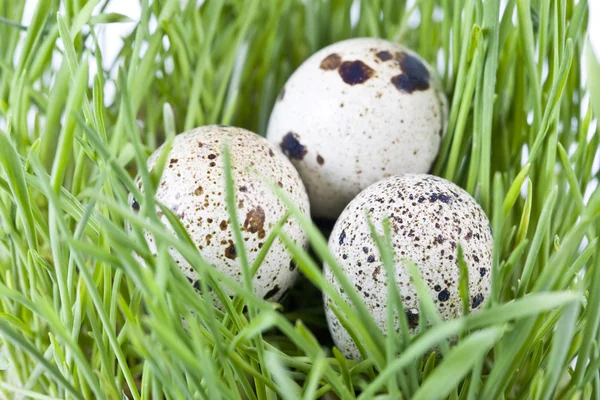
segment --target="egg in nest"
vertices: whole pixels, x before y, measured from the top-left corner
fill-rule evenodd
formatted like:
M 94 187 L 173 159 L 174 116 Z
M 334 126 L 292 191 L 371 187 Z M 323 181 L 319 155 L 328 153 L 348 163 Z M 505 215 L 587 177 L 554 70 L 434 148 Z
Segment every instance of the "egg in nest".
M 281 91 L 269 120 L 267 138 L 282 149 L 298 170 L 306 186 L 311 203 L 313 217 L 335 219 L 349 202 L 362 190 L 380 179 L 404 173 L 427 173 L 437 156 L 447 120 L 447 100 L 434 70 L 414 52 L 397 43 L 375 38 L 356 38 L 335 43 L 318 51 L 304 62 L 291 76 Z
M 457 262 L 458 246 L 461 246 L 468 271 L 471 310 L 477 310 L 482 307 L 490 292 L 493 239 L 488 219 L 483 210 L 467 192 L 453 183 L 438 177 L 422 174 L 406 174 L 401 176 L 384 179 L 372 185 L 359 194 L 345 209 L 336 223 L 329 240 L 329 248 L 373 316 L 380 329 L 384 332 L 386 325 L 387 301 L 387 275 L 377 247 L 371 236 L 366 214 L 380 233 L 384 219 L 389 218 L 391 231 L 391 242 L 396 259 L 395 276 L 411 334 L 417 332 L 419 321 L 419 303 L 417 294 L 403 261 L 408 259 L 416 264 L 443 321 L 461 316 L 462 306 L 458 288 L 459 280 L 459 268 Z M 325 296 L 326 316 L 335 344 L 348 358 L 360 359 L 358 349 L 331 309 L 329 299 Z M 345 300 L 349 301 L 328 266 L 324 267 L 324 275 Z
M 310 214 L 307 194 L 298 173 L 280 150 L 255 133 L 235 127 L 213 125 L 202 127 L 177 135 L 174 139 L 161 180 L 157 188 L 156 199 L 171 209 L 178 217 L 205 260 L 219 270 L 240 282 L 242 281 L 242 270 L 234 242 L 233 234 L 225 197 L 225 181 L 223 167 L 223 146 L 228 141 L 235 189 L 237 212 L 249 262 L 253 263 L 272 229 L 285 214 L 286 207 L 269 186 L 269 182 L 276 183 L 304 214 Z M 282 242 L 276 239 L 254 278 L 253 284 L 256 295 L 272 301 L 277 301 L 293 283 L 297 275 L 297 269 Z M 297 222 L 290 217 L 283 228 L 283 232 L 301 246 L 306 246 L 307 238 Z M 199 289 L 198 275 L 180 253 L 172 250 L 171 255 L 193 285 Z M 150 156 L 147 162 L 148 169 L 152 171 L 162 150 L 162 146 Z M 145 236 L 152 252 L 156 252 L 155 238 L 147 232 Z M 158 210 L 160 219 L 168 226 L 167 218 Z M 137 202 L 132 198 L 132 208 L 139 208 Z M 141 180 L 137 184 L 142 189 Z

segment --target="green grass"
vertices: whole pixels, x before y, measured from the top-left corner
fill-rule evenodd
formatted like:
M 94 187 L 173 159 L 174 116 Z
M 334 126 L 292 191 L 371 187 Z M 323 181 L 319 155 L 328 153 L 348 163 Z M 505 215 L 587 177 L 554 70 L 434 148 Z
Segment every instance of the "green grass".
M 124 37 L 116 66 L 104 72 L 95 33 L 126 18 L 113 14 L 91 15 L 94 5 L 106 6 L 106 0 L 39 1 L 30 26 L 21 26 L 24 1 L 0 0 L 0 398 L 136 399 L 177 398 L 220 399 L 315 399 L 333 391 L 339 398 L 492 399 L 594 399 L 600 397 L 600 206 L 599 171 L 593 167 L 600 141 L 586 87 L 581 70 L 586 50 L 587 3 L 581 0 L 508 0 L 507 11 L 499 16 L 499 0 L 418 0 L 413 7 L 400 0 L 361 1 L 358 22 L 350 23 L 351 0 L 208 0 L 199 8 L 193 0 L 142 1 L 142 18 L 131 35 Z M 275 96 L 293 70 L 314 51 L 330 43 L 353 36 L 379 36 L 405 43 L 438 68 L 451 103 L 448 130 L 433 172 L 457 183 L 474 195 L 490 217 L 494 233 L 493 288 L 484 311 L 442 323 L 414 265 L 407 265 L 420 294 L 422 315 L 430 323 L 415 337 L 381 334 L 331 254 L 321 230 L 289 203 L 289 218 L 295 218 L 310 236 L 311 252 L 299 248 L 278 228 L 274 229 L 254 266 L 241 256 L 245 281 L 240 284 L 214 270 L 199 254 L 175 216 L 163 207 L 177 234 L 167 233 L 155 214 L 154 190 L 162 168 L 147 173 L 145 161 L 150 152 L 177 132 L 210 123 L 234 124 L 264 134 Z M 252 295 L 250 280 L 274 239 L 285 242 L 303 277 L 280 307 Z M 350 327 L 367 358 L 361 362 L 346 360 L 331 345 L 319 293 L 326 292 L 343 323 Z M 168 255 L 172 246 L 187 258 L 201 276 L 203 296 L 198 295 Z M 320 272 L 322 260 L 331 267 L 354 304 L 345 304 Z M 599 102 L 600 67 L 596 60 L 587 60 L 592 105 Z M 375 238 L 390 277 L 394 264 L 387 229 Z M 403 306 L 390 286 L 389 325 Z M 153 258 L 142 235 L 150 231 L 159 243 L 158 256 Z M 228 204 L 235 204 L 231 172 L 226 158 Z M 140 213 L 131 213 L 127 199 L 130 192 L 140 201 Z M 439 348 L 444 357 L 422 357 L 433 347 Z M 117 86 L 114 99 L 103 92 L 109 82 Z M 146 190 L 141 196 L 133 180 L 139 174 Z M 468 285 L 462 273 L 461 295 L 468 300 Z M 225 304 L 222 310 L 211 306 L 215 294 Z M 145 259 L 146 269 L 131 255 L 133 249 Z M 240 255 L 244 243 L 236 231 L 236 246 Z M 101 74 L 90 74 L 91 65 L 100 66 Z M 60 67 L 52 67 L 52 56 L 60 60 Z

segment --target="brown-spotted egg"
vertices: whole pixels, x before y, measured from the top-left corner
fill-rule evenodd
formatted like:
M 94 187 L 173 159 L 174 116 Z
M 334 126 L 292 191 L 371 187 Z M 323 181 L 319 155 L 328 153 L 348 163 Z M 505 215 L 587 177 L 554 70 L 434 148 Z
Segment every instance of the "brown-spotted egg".
M 202 127 L 177 135 L 174 140 L 156 195 L 157 200 L 170 208 L 179 218 L 204 258 L 219 270 L 241 282 L 242 272 L 239 258 L 235 248 L 231 224 L 225 198 L 225 185 L 223 169 L 223 145 L 228 141 L 237 203 L 237 212 L 249 262 L 253 263 L 270 232 L 286 211 L 286 207 L 269 186 L 268 181 L 276 183 L 304 214 L 309 214 L 308 196 L 297 172 L 280 150 L 255 133 L 236 127 L 212 125 Z M 293 283 L 297 275 L 297 271 L 287 250 L 279 240 L 275 241 L 254 278 L 253 284 L 256 295 L 276 302 Z M 293 219 L 289 219 L 282 230 L 299 245 L 306 246 L 307 236 Z M 171 251 L 173 258 L 194 286 L 199 289 L 198 275 L 180 253 Z M 149 171 L 154 167 L 161 152 L 162 146 L 149 157 L 147 164 Z M 153 236 L 147 233 L 146 239 L 152 252 L 157 251 Z M 166 217 L 158 210 L 161 221 L 168 225 Z M 132 206 L 135 210 L 137 203 L 132 199 Z
M 269 140 L 280 147 L 299 171 L 308 191 L 313 216 L 335 219 L 354 196 L 371 184 L 383 178 L 404 173 L 427 173 L 438 153 L 447 118 L 447 101 L 435 72 L 415 53 L 399 44 L 376 38 L 356 38 L 339 42 L 322 49 L 306 60 L 291 76 L 281 91 L 270 118 L 267 134 Z
M 470 304 L 472 310 L 480 309 L 489 295 L 490 287 L 493 240 L 489 221 L 483 210 L 467 192 L 453 183 L 438 177 L 422 174 L 407 174 L 382 180 L 370 186 L 351 201 L 337 220 L 329 240 L 329 248 L 367 306 L 381 330 L 386 331 L 387 287 L 386 271 L 377 247 L 371 236 L 366 214 L 381 235 L 383 220 L 389 218 L 396 263 L 395 276 L 411 333 L 418 331 L 419 317 L 419 299 L 403 261 L 410 260 L 417 265 L 442 319 L 446 320 L 460 316 L 462 312 L 462 304 L 458 289 L 459 269 L 457 262 L 458 245 L 461 246 L 468 269 Z M 349 358 L 359 359 L 360 355 L 356 346 L 333 312 L 326 296 L 326 317 L 336 346 Z M 331 282 L 344 299 L 348 300 L 327 265 L 324 269 L 326 279 Z

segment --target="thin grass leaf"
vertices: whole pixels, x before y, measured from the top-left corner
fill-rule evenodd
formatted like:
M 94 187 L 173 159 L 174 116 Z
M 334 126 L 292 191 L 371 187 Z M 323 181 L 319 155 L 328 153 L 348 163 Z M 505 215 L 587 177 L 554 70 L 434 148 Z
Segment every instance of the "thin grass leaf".
M 575 323 L 579 312 L 579 308 L 577 304 L 572 304 L 565 308 L 562 316 L 558 324 L 552 348 L 548 360 L 549 369 L 545 371 L 546 375 L 544 389 L 540 399 L 546 400 L 551 398 L 557 386 L 565 362 L 569 362 L 566 359 L 569 348 L 569 344 L 573 338 L 575 331 Z
M 284 400 L 300 399 L 300 388 L 289 375 L 288 371 L 280 361 L 278 356 L 268 351 L 265 355 L 265 359 L 267 363 L 272 366 L 272 373 L 277 383 L 280 387 L 279 393 Z
M 0 330 L 3 336 L 16 346 L 18 346 L 26 352 L 42 366 L 52 378 L 62 385 L 62 387 L 72 395 L 76 399 L 84 399 L 81 395 L 73 386 L 70 382 L 65 379 L 65 378 L 55 366 L 45 359 L 43 355 L 38 352 L 34 345 L 27 341 L 0 319 Z
M 510 211 L 513 207 L 516 201 L 519 196 L 521 188 L 524 182 L 528 175 L 531 164 L 528 163 L 523 167 L 519 173 L 515 178 L 508 191 L 505 197 L 503 205 L 504 209 L 504 214 L 505 218 L 508 216 Z
M 594 342 L 594 338 L 598 338 L 598 334 L 600 323 L 600 313 L 593 311 L 594 307 L 600 306 L 600 295 L 596 288 L 600 283 L 600 258 L 596 254 L 596 259 L 593 266 L 593 276 L 588 303 L 585 310 L 586 317 L 588 318 L 588 323 L 583 333 L 582 343 L 579 351 L 573 379 L 576 387 L 582 389 L 584 376 L 587 363 L 591 354 L 592 346 Z
M 544 237 L 549 227 L 551 219 L 550 216 L 552 213 L 557 196 L 558 189 L 554 187 L 551 192 L 549 197 L 546 200 L 540 216 L 540 222 L 534 235 L 530 249 L 523 270 L 519 287 L 520 295 L 526 292 L 528 288 L 530 279 L 533 273 L 533 269 L 537 258 L 536 255 L 540 248 Z
M 33 249 L 37 249 L 37 241 L 33 234 L 35 231 L 33 213 L 22 167 L 15 148 L 9 138 L 2 132 L 0 132 L 0 160 L 7 178 L 7 182 L 14 197 L 16 204 L 18 204 L 18 211 L 26 228 L 24 232 L 29 247 Z
M 485 355 L 502 335 L 505 329 L 498 327 L 496 328 L 490 328 L 473 333 L 456 346 L 445 358 L 440 365 L 433 371 L 431 375 L 415 394 L 413 399 L 417 400 L 426 399 L 438 399 L 447 396 L 459 383 L 462 379 Z

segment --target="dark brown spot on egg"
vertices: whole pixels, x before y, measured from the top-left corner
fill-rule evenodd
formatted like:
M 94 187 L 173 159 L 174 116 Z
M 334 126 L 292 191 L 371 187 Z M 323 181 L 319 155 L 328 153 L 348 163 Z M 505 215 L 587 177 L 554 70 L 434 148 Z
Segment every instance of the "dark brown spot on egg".
M 444 302 L 448 301 L 450 297 L 450 291 L 449 293 L 448 289 L 443 289 L 438 295 L 438 300 L 442 302 Z
M 391 81 L 398 90 L 404 93 L 411 93 L 415 91 L 421 91 L 426 90 L 430 87 L 429 82 L 430 78 L 428 70 L 425 66 L 417 57 L 404 53 L 397 53 L 396 59 L 403 73 L 392 77 Z
M 265 300 L 273 297 L 280 291 L 280 287 L 277 285 L 276 285 L 266 293 L 264 297 Z
M 269 156 L 274 157 L 275 154 L 273 150 L 271 149 L 269 149 Z
M 472 302 L 471 307 L 473 309 L 478 307 L 484 300 L 484 296 L 480 293 L 478 294 L 472 298 Z
M 289 270 L 292 271 L 294 271 L 297 267 L 293 260 L 290 260 L 289 266 Z
M 323 165 L 325 160 L 324 159 L 320 154 L 317 154 L 316 160 L 319 165 Z
M 263 209 L 259 206 L 247 212 L 247 214 L 244 223 L 244 229 L 252 233 L 257 233 L 260 239 L 264 238 L 265 234 L 264 226 L 265 218 L 265 214 Z
M 248 188 L 246 186 L 242 186 L 239 188 L 240 192 L 244 192 L 244 193 L 248 191 Z
M 225 247 L 225 257 L 226 257 L 232 260 L 235 260 L 237 256 L 236 250 L 234 244 L 230 239 L 229 241 L 229 245 L 226 249 Z
M 363 83 L 372 77 L 375 71 L 367 65 L 359 60 L 354 61 L 346 61 L 342 63 L 339 69 L 339 73 L 342 78 L 344 82 L 350 85 L 362 84 Z
M 344 243 L 344 239 L 345 241 L 346 235 L 345 230 L 342 230 L 341 234 L 339 236 L 339 245 L 345 244 Z
M 374 270 L 372 274 L 372 278 L 375 280 L 377 280 L 377 276 L 379 275 L 381 271 L 381 267 L 379 266 L 377 266 Z
M 215 162 L 211 162 L 210 161 L 209 166 L 212 167 L 216 166 L 216 163 Z
M 223 220 L 222 220 L 219 226 L 221 227 L 219 228 L 223 231 L 227 229 L 227 221 Z
M 193 288 L 198 291 L 202 290 L 201 289 L 201 285 L 199 281 L 200 280 L 197 280 L 193 282 Z
M 334 70 L 338 68 L 340 66 L 341 62 L 341 58 L 338 54 L 334 53 L 333 53 L 329 55 L 320 63 L 320 68 L 324 70 Z
M 215 154 L 209 154 L 208 157 L 208 159 L 213 160 L 217 157 Z
M 132 200 L 131 207 L 132 209 L 137 212 L 140 210 L 140 206 L 136 199 L 135 198 Z
M 441 291 L 441 287 L 440 285 L 436 285 L 435 284 L 434 289 L 436 292 L 440 292 Z
M 487 272 L 488 271 L 484 268 L 480 268 L 479 271 L 481 277 L 485 276 Z
M 385 50 L 384 50 L 376 53 L 376 56 L 382 61 L 388 61 L 388 60 L 392 59 L 392 55 L 389 51 Z
M 299 140 L 300 136 L 293 132 L 288 132 L 283 138 L 282 142 L 280 144 L 282 151 L 290 158 L 298 160 L 302 160 L 306 154 L 307 150 L 305 146 L 301 144 Z
M 195 189 L 194 194 L 194 195 L 198 196 L 202 195 L 204 191 L 203 190 L 202 186 L 199 186 Z
M 412 311 L 408 310 L 405 313 L 407 319 L 408 325 L 410 329 L 415 329 L 419 324 L 419 313 L 413 313 Z
M 178 161 L 179 160 L 175 158 L 171 158 L 173 159 L 170 159 L 170 164 L 176 164 Z

